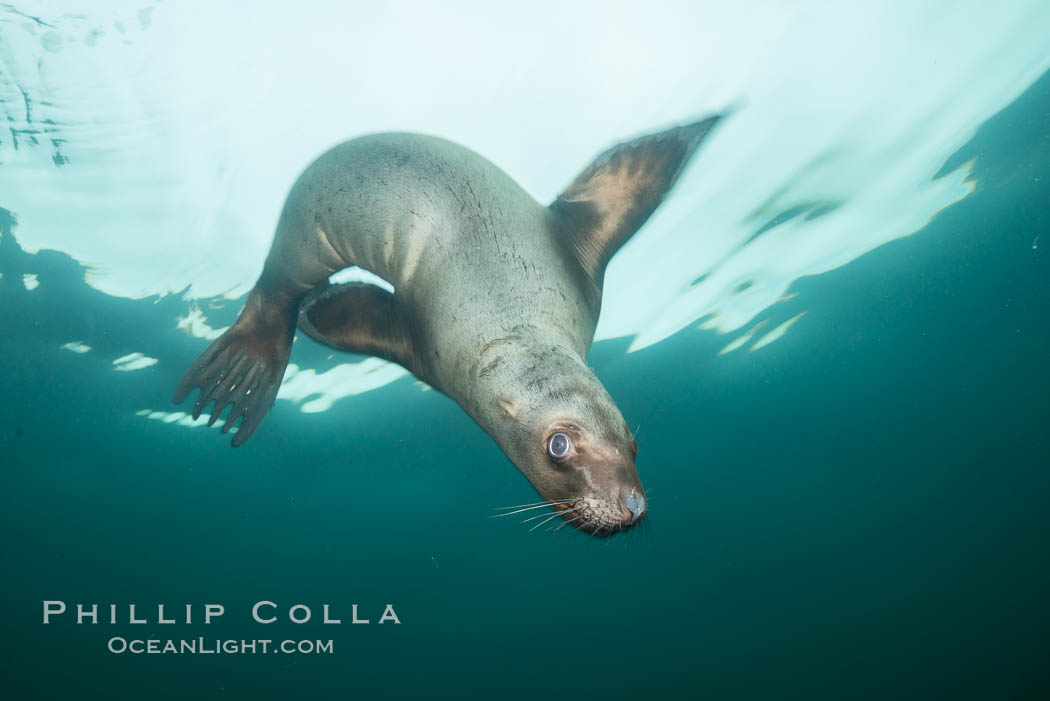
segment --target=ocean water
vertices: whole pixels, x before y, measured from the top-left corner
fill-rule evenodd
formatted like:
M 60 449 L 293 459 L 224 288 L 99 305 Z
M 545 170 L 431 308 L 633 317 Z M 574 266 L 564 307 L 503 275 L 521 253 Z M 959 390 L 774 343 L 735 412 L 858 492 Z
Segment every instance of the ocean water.
M 1 635 L 4 698 L 393 698 L 1040 699 L 1050 695 L 1050 57 L 1050 14 L 1039 3 L 837 6 L 764 3 L 733 9 L 682 3 L 519 7 L 338 4 L 244 8 L 114 2 L 91 10 L 15 2 L 0 11 L 0 419 Z M 610 266 L 598 339 L 587 359 L 637 433 L 639 471 L 650 498 L 647 526 L 607 539 L 492 514 L 537 499 L 530 485 L 458 405 L 388 363 L 332 352 L 299 335 L 283 392 L 257 434 L 240 449 L 169 402 L 178 378 L 218 330 L 231 323 L 261 266 L 284 193 L 311 158 L 338 141 L 371 131 L 408 129 L 444 135 L 480 151 L 545 202 L 599 151 L 623 138 L 728 107 L 734 113 L 703 148 L 666 204 Z M 247 654 L 112 653 L 113 639 L 332 641 L 332 652 Z M 76 623 L 75 604 L 99 604 L 99 624 Z M 258 601 L 276 603 L 277 623 L 251 620 Z M 68 611 L 43 624 L 44 601 L 65 601 Z M 192 623 L 158 624 L 157 604 L 181 621 L 190 603 Z M 309 606 L 310 622 L 289 623 L 290 607 Z M 225 613 L 205 626 L 204 605 L 223 605 Z M 389 603 L 400 623 L 378 621 Z M 148 622 L 128 623 L 129 604 Z

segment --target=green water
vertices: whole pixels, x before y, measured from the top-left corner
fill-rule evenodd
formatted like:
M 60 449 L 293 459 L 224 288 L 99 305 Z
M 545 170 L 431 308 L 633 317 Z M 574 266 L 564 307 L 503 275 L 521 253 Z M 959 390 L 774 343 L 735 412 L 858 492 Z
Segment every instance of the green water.
M 1050 694 L 1050 372 L 1050 78 L 1045 77 L 989 123 L 949 163 L 976 159 L 977 190 L 913 236 L 884 246 L 841 268 L 794 284 L 797 296 L 762 313 L 771 326 L 806 311 L 783 339 L 754 352 L 717 355 L 727 338 L 693 328 L 640 352 L 625 355 L 627 340 L 597 344 L 589 360 L 632 426 L 640 425 L 638 467 L 650 495 L 651 528 L 606 541 L 490 517 L 496 507 L 535 501 L 534 492 L 485 434 L 450 400 L 403 380 L 310 416 L 280 401 L 252 441 L 235 451 L 213 431 L 177 427 L 135 416 L 142 407 L 165 407 L 176 381 L 204 344 L 174 329 L 186 305 L 176 296 L 135 301 L 109 297 L 86 286 L 80 264 L 59 251 L 21 252 L 16 212 L 0 215 L 0 523 L 3 533 L 3 698 L 389 698 L 1038 699 Z M 106 643 L 113 637 L 333 640 L 332 654 L 179 655 L 111 654 Z M 43 626 L 44 600 L 151 608 L 222 603 L 227 613 L 211 624 L 76 625 L 71 612 Z M 260 600 L 311 606 L 315 619 L 303 625 L 254 623 L 250 606 Z M 342 360 L 301 337 L 292 360 L 323 369 Z M 161 361 L 137 373 L 114 373 L 111 360 L 136 350 Z M 80 357 L 58 346 L 80 338 L 95 351 Z M 386 603 L 394 605 L 401 625 L 377 623 Z M 239 304 L 213 312 L 215 324 L 229 323 Z M 323 603 L 343 625 L 318 623 Z M 349 624 L 354 603 L 371 625 Z M 26 291 L 24 274 L 36 274 L 39 288 Z

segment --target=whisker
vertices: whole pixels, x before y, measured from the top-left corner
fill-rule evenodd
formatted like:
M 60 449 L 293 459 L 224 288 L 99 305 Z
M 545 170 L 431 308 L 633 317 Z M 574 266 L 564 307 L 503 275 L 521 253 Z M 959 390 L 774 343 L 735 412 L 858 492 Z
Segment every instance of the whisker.
M 558 503 L 572 501 L 571 499 L 562 499 L 564 500 L 545 501 L 540 501 L 518 505 L 502 507 L 495 507 L 495 510 L 506 510 L 539 505 L 544 505 Z
M 572 519 L 564 521 L 563 523 L 554 528 L 554 535 L 563 528 L 568 525 L 584 517 L 584 514 L 581 513 Z
M 547 520 L 541 522 L 532 527 L 529 531 L 530 532 L 543 525 L 549 521 L 560 516 L 560 513 L 556 512 L 549 516 Z
M 523 520 L 522 523 L 526 523 L 528 522 L 547 515 L 546 513 L 541 513 L 541 514 L 529 517 Z M 563 515 L 566 513 L 572 513 L 577 509 L 572 509 L 559 512 L 555 512 L 555 515 Z
M 644 534 L 642 531 L 643 524 L 638 524 L 637 526 L 629 529 L 626 539 L 627 543 L 633 544 L 637 540 L 641 538 Z M 627 544 L 625 544 L 625 549 L 627 548 Z
M 518 509 L 514 511 L 510 511 L 503 513 L 489 516 L 489 518 L 494 518 L 508 516 L 518 514 L 526 511 L 545 508 L 566 503 L 571 503 L 572 500 L 562 500 L 562 501 L 547 503 L 543 503 Z
M 552 537 L 556 537 L 558 532 L 564 527 L 582 518 L 584 518 L 585 514 L 581 513 L 575 517 L 571 519 L 566 519 L 560 524 L 555 524 L 547 528 L 547 532 L 553 531 Z

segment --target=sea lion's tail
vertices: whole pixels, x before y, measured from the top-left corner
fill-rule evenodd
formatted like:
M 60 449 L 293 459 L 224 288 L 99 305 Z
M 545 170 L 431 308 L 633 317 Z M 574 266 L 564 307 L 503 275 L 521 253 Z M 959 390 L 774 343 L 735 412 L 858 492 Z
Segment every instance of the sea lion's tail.
M 192 417 L 198 418 L 206 406 L 215 401 L 208 424 L 213 425 L 228 404 L 233 405 L 221 431 L 227 433 L 242 416 L 242 421 L 232 441 L 233 446 L 240 446 L 256 431 L 275 399 L 288 362 L 295 325 L 295 313 L 268 301 L 262 304 L 262 294 L 256 288 L 250 295 L 237 321 L 199 356 L 178 384 L 173 399 L 176 404 L 181 403 L 194 388 L 200 388 L 200 394 L 193 408 Z

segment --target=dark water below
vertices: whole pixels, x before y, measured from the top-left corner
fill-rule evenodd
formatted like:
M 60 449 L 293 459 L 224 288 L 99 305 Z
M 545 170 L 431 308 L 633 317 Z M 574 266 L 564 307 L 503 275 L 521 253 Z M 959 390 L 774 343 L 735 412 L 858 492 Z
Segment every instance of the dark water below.
M 0 261 L 0 423 L 4 698 L 589 698 L 1036 699 L 1050 694 L 1050 329 L 1050 78 L 1044 77 L 1019 101 L 990 121 L 951 163 L 976 158 L 977 190 L 914 236 L 888 244 L 837 271 L 796 282 L 797 297 L 766 311 L 771 326 L 806 310 L 784 339 L 753 353 L 717 355 L 727 338 L 693 329 L 629 356 L 622 341 L 598 344 L 590 360 L 631 425 L 641 424 L 639 469 L 651 495 L 652 527 L 646 535 L 601 541 L 564 530 L 555 537 L 508 519 L 488 519 L 493 507 L 534 501 L 533 491 L 493 444 L 450 400 L 404 380 L 310 416 L 280 402 L 255 438 L 236 452 L 211 431 L 181 429 L 134 415 L 142 407 L 164 408 L 177 378 L 203 345 L 174 328 L 184 306 L 176 297 L 138 301 L 110 298 L 86 286 L 80 265 L 60 252 L 22 253 L 16 223 L 4 213 Z M 334 640 L 332 655 L 115 655 L 105 651 L 109 637 L 202 637 Z M 215 624 L 75 626 L 69 614 L 41 626 L 42 600 L 103 604 L 224 604 L 227 613 Z M 263 599 L 282 604 L 330 605 L 341 626 L 251 623 L 250 606 Z M 161 359 L 157 365 L 136 373 L 113 373 L 111 359 L 134 350 Z M 302 340 L 295 350 L 298 361 L 323 363 L 327 351 Z M 79 337 L 96 351 L 81 358 L 57 347 Z M 402 625 L 375 624 L 386 603 L 393 603 Z M 30 294 L 21 284 L 23 273 L 36 273 L 41 287 Z M 372 625 L 348 625 L 354 602 Z

